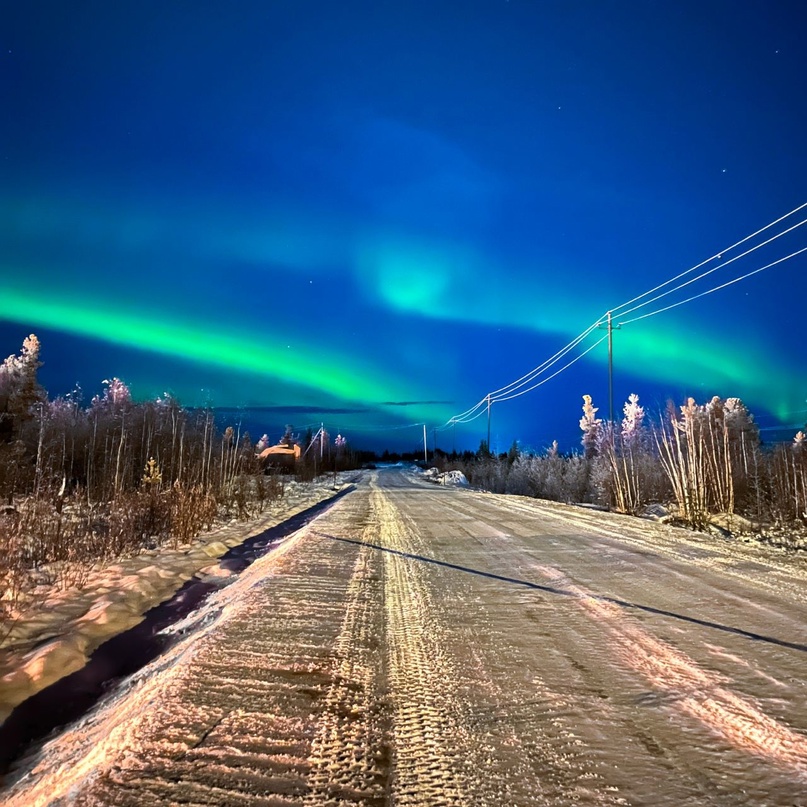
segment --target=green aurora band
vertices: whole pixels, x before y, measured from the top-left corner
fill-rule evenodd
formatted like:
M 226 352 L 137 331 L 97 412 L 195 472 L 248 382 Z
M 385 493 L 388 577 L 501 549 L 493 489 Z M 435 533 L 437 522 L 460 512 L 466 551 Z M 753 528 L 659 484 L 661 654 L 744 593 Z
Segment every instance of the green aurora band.
M 495 327 L 522 328 L 571 339 L 606 313 L 593 307 L 597 294 L 573 296 L 569 290 L 569 279 L 574 273 L 562 268 L 552 271 L 514 273 L 487 263 L 466 249 L 452 245 L 414 244 L 401 240 L 385 239 L 367 242 L 358 254 L 357 267 L 367 293 L 392 310 L 438 320 L 449 320 Z M 797 371 L 786 367 L 773 350 L 767 350 L 735 330 L 710 331 L 685 319 L 680 313 L 667 313 L 651 320 L 634 323 L 614 335 L 615 369 L 677 387 L 697 385 L 707 399 L 714 395 L 741 397 L 750 408 L 759 407 L 785 422 L 793 410 L 803 409 L 804 391 Z M 495 277 L 500 274 L 508 278 L 507 298 L 497 298 Z M 607 352 L 604 345 L 588 354 L 587 359 L 606 364 Z M 591 338 L 568 356 L 568 360 L 591 344 Z M 571 330 L 569 312 L 574 312 L 578 330 Z
M 276 379 L 330 395 L 347 402 L 360 402 L 366 406 L 373 406 L 375 402 L 396 399 L 408 399 L 412 393 L 374 369 L 362 366 L 345 367 L 345 356 L 329 355 L 318 347 L 307 352 L 296 350 L 291 354 L 286 350 L 266 346 L 267 335 L 251 337 L 247 334 L 211 332 L 209 323 L 194 323 L 141 316 L 122 311 L 119 304 L 85 299 L 80 303 L 51 299 L 41 294 L 27 293 L 5 285 L 0 288 L 0 317 L 27 325 L 34 324 L 128 347 L 224 368 L 231 371 L 243 371 L 259 377 Z M 406 414 L 414 419 L 422 415 L 414 405 Z
M 198 228 L 197 250 L 231 256 L 239 244 L 239 257 L 258 265 L 270 259 L 279 260 L 293 273 L 331 273 L 341 259 L 353 267 L 356 290 L 375 307 L 406 316 L 496 328 L 520 329 L 559 337 L 559 347 L 605 313 L 594 306 L 602 294 L 577 289 L 573 278 L 586 276 L 546 255 L 524 265 L 498 263 L 466 243 L 417 238 L 401 232 L 377 230 L 336 235 L 332 226 L 324 242 L 291 260 L 307 229 L 321 231 L 319 220 L 291 227 L 263 220 L 236 227 L 232 221 Z M 42 326 L 154 353 L 293 384 L 349 403 L 455 397 L 442 391 L 415 392 L 384 367 L 358 363 L 354 355 L 329 354 L 316 346 L 293 351 L 266 344 L 273 336 L 245 329 L 211 330 L 211 322 L 187 316 L 153 314 L 145 305 L 127 312 L 121 308 L 122 290 L 107 288 L 95 298 L 77 297 L 65 285 L 69 265 L 63 264 L 57 273 L 5 266 L 4 275 L 19 279 L 3 283 L 0 317 L 29 326 Z M 797 373 L 788 366 L 787 357 L 763 346 L 753 335 L 695 324 L 681 310 L 630 325 L 614 336 L 616 371 L 695 391 L 701 401 L 715 394 L 740 396 L 751 407 L 771 413 L 784 423 L 793 411 L 803 408 L 804 392 Z M 91 206 L 80 205 L 64 223 L 54 214 L 55 204 L 32 203 L 16 210 L 16 226 L 33 245 L 44 228 L 44 243 L 101 244 L 114 232 L 116 251 L 123 252 L 134 243 L 158 252 L 179 231 L 183 242 L 194 243 L 192 217 L 174 214 L 161 223 L 159 217 L 132 209 L 119 221 L 99 208 L 94 218 Z M 455 411 L 413 406 L 407 410 L 405 420 L 447 420 Z M 48 293 L 23 287 L 21 278 L 50 277 Z M 604 344 L 586 358 L 604 365 L 607 355 Z M 479 389 L 470 396 L 478 400 L 487 390 Z M 457 410 L 475 402 L 458 400 Z
M 425 239 L 398 231 L 375 229 L 352 235 L 324 216 L 295 217 L 276 213 L 230 215 L 208 203 L 186 201 L 176 211 L 132 205 L 113 217 L 98 201 L 68 204 L 61 199 L 3 199 L 0 208 L 8 221 L 33 244 L 40 240 L 76 245 L 105 243 L 111 236 L 115 248 L 124 252 L 134 245 L 160 251 L 174 238 L 205 255 L 239 257 L 256 265 L 276 260 L 290 271 L 310 276 L 344 260 L 353 266 L 357 287 L 374 305 L 409 316 L 495 327 L 519 328 L 570 339 L 605 313 L 596 307 L 597 293 L 574 292 L 574 277 L 584 283 L 586 275 L 546 255 L 534 260 L 542 265 L 503 265 L 464 242 Z M 179 322 L 169 328 L 156 317 L 107 315 L 109 290 L 102 305 L 67 301 L 65 288 L 57 292 L 61 303 L 36 294 L 5 289 L 0 314 L 13 321 L 37 323 L 120 344 L 270 377 L 286 378 L 346 401 L 408 399 L 414 394 L 370 367 L 344 372 L 345 361 L 355 366 L 355 357 L 323 357 L 319 348 L 306 355 L 295 354 L 293 366 L 283 350 L 254 347 L 249 338 L 208 332 L 208 323 Z M 739 394 L 749 405 L 761 407 L 785 421 L 789 412 L 803 408 L 804 390 L 797 388 L 798 374 L 742 333 L 709 330 L 675 311 L 625 328 L 615 336 L 616 367 L 678 388 L 696 383 L 706 396 L 719 389 L 723 395 Z M 603 346 L 586 357 L 601 364 L 608 359 Z M 30 266 L 19 277 L 32 276 Z M 410 412 L 419 420 L 427 414 Z M 305 236 L 315 230 L 318 239 Z

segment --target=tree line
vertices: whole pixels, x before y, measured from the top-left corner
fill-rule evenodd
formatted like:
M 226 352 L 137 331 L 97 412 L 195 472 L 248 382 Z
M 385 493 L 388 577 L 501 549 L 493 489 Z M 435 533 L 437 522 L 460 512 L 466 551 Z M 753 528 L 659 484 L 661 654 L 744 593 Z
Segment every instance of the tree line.
M 568 454 L 560 454 L 556 441 L 544 454 L 522 453 L 515 442 L 507 454 L 493 456 L 483 441 L 477 454 L 463 458 L 442 456 L 442 468 L 463 470 L 470 483 L 498 493 L 520 494 L 564 502 L 587 502 L 621 513 L 639 515 L 653 502 L 669 506 L 671 521 L 701 530 L 717 522 L 762 533 L 776 531 L 783 542 L 800 546 L 807 522 L 807 436 L 799 430 L 790 442 L 765 447 L 752 414 L 739 398 L 713 398 L 701 405 L 691 397 L 680 407 L 669 401 L 666 410 L 651 423 L 635 394 L 624 404 L 622 421 L 611 423 L 598 418 L 590 395 L 583 396 L 581 450 Z
M 86 402 L 80 389 L 51 399 L 38 380 L 41 346 L 35 334 L 25 339 L 21 351 L 0 363 L 0 619 L 11 614 L 24 591 L 39 581 L 62 586 L 81 584 L 94 563 L 166 545 L 177 548 L 211 526 L 217 517 L 244 519 L 263 511 L 267 504 L 283 495 L 286 476 L 265 474 L 251 438 L 236 425 L 218 428 L 213 410 L 186 409 L 170 393 L 149 401 L 135 402 L 127 385 L 117 377 L 103 381 L 103 391 Z M 329 453 L 326 461 L 311 451 L 311 461 L 297 464 L 298 478 L 307 480 L 324 471 L 348 468 L 351 453 L 347 446 Z

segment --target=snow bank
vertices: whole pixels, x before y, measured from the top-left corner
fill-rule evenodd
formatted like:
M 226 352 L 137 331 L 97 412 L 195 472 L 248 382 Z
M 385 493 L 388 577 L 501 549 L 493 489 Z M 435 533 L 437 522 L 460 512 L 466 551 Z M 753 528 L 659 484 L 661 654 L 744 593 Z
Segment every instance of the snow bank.
M 423 472 L 423 478 L 433 483 L 447 486 L 466 487 L 469 485 L 468 480 L 462 472 L 458 470 L 454 470 L 442 473 L 436 468 L 431 467 Z
M 441 475 L 441 484 L 448 485 L 467 487 L 469 483 L 463 472 L 457 470 L 453 470 Z
M 12 626 L 0 647 L 0 724 L 17 705 L 61 678 L 83 667 L 92 652 L 106 640 L 138 624 L 146 611 L 171 597 L 184 583 L 195 575 L 208 579 L 225 579 L 233 575 L 217 562 L 229 549 L 331 496 L 355 477 L 353 472 L 326 476 L 312 483 L 287 483 L 284 497 L 251 522 L 233 522 L 198 537 L 193 543 L 174 550 L 166 548 L 149 551 L 105 565 L 99 565 L 89 572 L 84 585 L 57 592 L 51 586 L 42 586 L 35 591 L 36 599 Z

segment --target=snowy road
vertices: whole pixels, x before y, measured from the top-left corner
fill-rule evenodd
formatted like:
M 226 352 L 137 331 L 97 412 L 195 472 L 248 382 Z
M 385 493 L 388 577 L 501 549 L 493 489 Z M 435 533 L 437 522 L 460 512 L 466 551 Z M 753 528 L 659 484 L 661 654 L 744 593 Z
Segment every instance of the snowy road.
M 804 561 L 767 548 L 695 535 L 634 519 L 524 499 L 435 487 L 394 469 L 368 475 L 356 490 L 213 598 L 189 626 L 186 639 L 140 673 L 96 711 L 26 762 L 2 793 L 5 804 L 157 805 L 497 805 L 807 805 L 807 577 Z

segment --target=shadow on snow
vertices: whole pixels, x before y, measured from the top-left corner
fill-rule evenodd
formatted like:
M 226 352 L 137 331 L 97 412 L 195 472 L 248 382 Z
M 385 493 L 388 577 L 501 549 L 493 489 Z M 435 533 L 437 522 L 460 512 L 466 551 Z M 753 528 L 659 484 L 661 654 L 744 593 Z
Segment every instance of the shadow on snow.
M 480 570 L 424 556 L 393 549 L 374 543 L 316 532 L 315 534 L 328 539 L 345 543 L 368 547 L 409 559 L 462 572 L 469 574 L 551 594 L 578 599 L 587 598 L 615 605 L 627 609 L 632 609 L 666 617 L 743 637 L 749 639 L 803 652 L 807 652 L 807 645 L 783 640 L 735 627 L 617 598 L 604 595 L 590 594 L 586 595 L 553 586 Z

